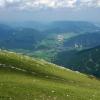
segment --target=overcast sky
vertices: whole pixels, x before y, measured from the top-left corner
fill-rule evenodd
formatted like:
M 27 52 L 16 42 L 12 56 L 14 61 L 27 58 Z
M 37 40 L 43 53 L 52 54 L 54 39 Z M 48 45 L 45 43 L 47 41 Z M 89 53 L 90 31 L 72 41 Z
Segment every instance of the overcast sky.
M 89 21 L 100 22 L 100 0 L 0 0 L 0 21 L 29 21 L 33 20 L 40 21 L 45 21 L 62 20 L 74 20 Z

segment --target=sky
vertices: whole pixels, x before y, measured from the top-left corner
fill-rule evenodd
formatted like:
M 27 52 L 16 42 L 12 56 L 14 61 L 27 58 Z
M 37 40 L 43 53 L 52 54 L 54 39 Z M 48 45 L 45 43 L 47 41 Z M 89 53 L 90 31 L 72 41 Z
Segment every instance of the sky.
M 85 21 L 100 22 L 100 0 L 0 0 L 0 21 L 32 21 L 30 20 L 37 21 L 47 21 L 64 20 L 78 20 Z

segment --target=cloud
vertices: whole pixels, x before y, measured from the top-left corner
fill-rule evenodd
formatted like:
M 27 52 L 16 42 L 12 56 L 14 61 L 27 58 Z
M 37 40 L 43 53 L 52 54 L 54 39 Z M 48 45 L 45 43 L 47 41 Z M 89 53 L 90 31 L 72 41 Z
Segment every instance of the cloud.
M 5 5 L 5 1 L 1 0 L 0 1 L 0 7 L 4 7 Z
M 100 0 L 0 0 L 0 8 L 15 8 L 23 10 L 25 9 L 29 9 L 42 8 L 68 8 L 83 7 L 100 7 Z
M 25 9 L 26 8 L 61 8 L 68 7 L 73 8 L 77 0 L 25 0 L 25 2 L 22 2 L 21 7 L 21 8 Z
M 100 7 L 100 0 L 80 0 L 80 6 L 93 7 Z

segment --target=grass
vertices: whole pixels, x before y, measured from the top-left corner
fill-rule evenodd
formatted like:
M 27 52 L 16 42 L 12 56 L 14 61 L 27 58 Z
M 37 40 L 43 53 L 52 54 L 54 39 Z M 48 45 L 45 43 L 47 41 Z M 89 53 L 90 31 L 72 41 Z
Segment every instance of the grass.
M 34 59 L 29 57 L 6 51 L 1 51 L 0 54 L 0 100 L 100 100 L 100 81 L 93 77 L 90 77 L 86 75 L 76 72 L 70 70 L 44 61 L 45 60 Z

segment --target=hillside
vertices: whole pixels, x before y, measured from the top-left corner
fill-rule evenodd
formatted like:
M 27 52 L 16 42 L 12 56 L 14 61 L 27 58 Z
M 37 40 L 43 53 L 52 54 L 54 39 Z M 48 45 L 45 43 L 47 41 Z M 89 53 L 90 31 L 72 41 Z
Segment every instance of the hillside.
M 2 24 L 0 24 L 0 48 L 10 49 L 14 49 L 12 50 L 17 49 L 27 49 L 27 47 L 29 51 L 30 50 L 32 49 L 33 51 L 38 42 L 40 42 L 45 36 L 39 32 L 39 31 L 32 28 L 20 28 L 22 27 L 18 28 L 13 28 L 9 26 Z
M 58 54 L 54 61 L 54 63 L 59 64 L 57 65 L 68 66 L 70 67 L 67 67 L 73 70 L 76 70 L 81 72 L 93 75 L 97 77 L 100 77 L 100 64 L 99 66 L 100 62 L 100 46 L 99 46 L 89 49 L 79 51 L 75 50 L 69 51 L 63 51 L 59 53 Z
M 75 48 L 73 49 L 77 48 L 75 49 L 81 49 L 92 48 L 97 46 L 100 45 L 100 31 L 96 31 L 98 32 L 92 32 L 88 33 L 88 32 L 85 34 L 81 34 L 77 36 L 75 36 L 64 41 L 64 45 L 63 43 L 64 47 L 66 47 L 67 49 L 71 48 L 69 49 Z
M 32 56 L 45 59 L 45 60 L 52 61 L 52 59 L 55 59 L 55 56 L 59 55 L 59 52 L 74 50 L 74 49 L 78 50 L 82 50 L 92 48 L 97 46 L 100 45 L 100 31 L 95 32 L 97 31 L 93 32 L 88 32 L 83 34 L 75 35 L 75 33 L 70 33 L 56 34 L 52 34 L 51 36 L 51 34 L 47 37 L 44 39 L 37 45 L 36 46 L 35 52 L 32 54 L 31 52 Z M 68 58 L 69 57 L 72 55 L 68 55 L 71 53 L 67 54 Z M 56 58 L 59 59 L 60 59 L 60 57 Z M 62 58 L 61 60 L 63 60 Z
M 4 51 L 0 51 L 0 99 L 3 100 L 3 99 L 6 100 L 100 100 L 100 81 L 95 78 L 76 72 L 70 70 L 44 61 L 45 60 L 34 59 L 27 56 L 17 54 L 12 52 Z

